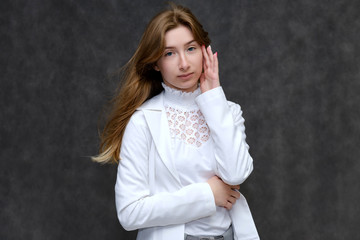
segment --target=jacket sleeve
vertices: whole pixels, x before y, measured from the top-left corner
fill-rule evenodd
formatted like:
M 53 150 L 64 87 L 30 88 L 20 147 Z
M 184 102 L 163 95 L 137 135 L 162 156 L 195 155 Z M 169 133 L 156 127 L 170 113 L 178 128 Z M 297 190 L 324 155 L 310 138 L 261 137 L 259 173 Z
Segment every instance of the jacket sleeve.
M 222 88 L 218 87 L 202 94 L 196 98 L 196 101 L 209 126 L 212 138 L 215 144 L 215 156 L 217 167 L 217 175 L 225 182 L 231 185 L 235 185 L 243 183 L 253 170 L 253 160 L 249 153 L 249 147 L 245 140 L 246 139 L 244 121 L 240 105 L 227 101 Z
M 200 183 L 192 184 L 172 192 L 165 191 L 157 194 L 151 194 L 149 182 L 149 158 L 151 143 L 151 135 L 141 112 L 137 111 L 133 116 L 127 126 L 123 137 L 120 155 L 121 159 L 118 166 L 117 178 L 115 188 L 115 193 L 117 213 L 121 225 L 127 230 L 133 230 L 142 228 L 171 225 L 172 224 L 181 224 L 214 214 L 216 210 L 214 198 L 210 186 L 206 183 Z

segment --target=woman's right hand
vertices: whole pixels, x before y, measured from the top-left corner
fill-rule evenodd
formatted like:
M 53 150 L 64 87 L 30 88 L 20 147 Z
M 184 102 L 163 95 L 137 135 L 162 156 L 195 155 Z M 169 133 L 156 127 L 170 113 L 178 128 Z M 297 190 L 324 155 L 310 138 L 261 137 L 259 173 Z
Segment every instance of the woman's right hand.
M 206 182 L 209 184 L 214 195 L 216 207 L 217 206 L 223 207 L 229 210 L 233 207 L 232 206 L 240 196 L 240 192 L 236 191 L 235 189 L 239 190 L 240 189 L 240 185 L 231 186 L 223 182 L 218 176 L 215 176 L 211 178 Z

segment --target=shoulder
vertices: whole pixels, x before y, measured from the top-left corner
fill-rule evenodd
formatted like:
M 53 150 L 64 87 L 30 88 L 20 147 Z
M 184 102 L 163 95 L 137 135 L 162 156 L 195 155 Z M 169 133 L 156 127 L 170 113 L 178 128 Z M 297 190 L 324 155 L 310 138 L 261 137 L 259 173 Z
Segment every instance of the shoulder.
M 140 124 L 141 126 L 144 123 L 146 123 L 145 117 L 143 111 L 139 110 L 136 110 L 131 117 L 129 122 L 134 123 L 136 125 Z
M 146 120 L 144 111 L 158 110 L 162 110 L 163 108 L 163 102 L 162 93 L 159 94 L 151 98 L 146 101 L 139 107 L 136 110 L 131 117 L 129 123 L 135 124 L 135 125 L 139 124 L 142 125 L 146 125 Z
M 145 134 L 148 132 L 148 128 L 145 117 L 143 112 L 139 110 L 136 110 L 132 115 L 130 118 L 128 124 L 127 122 L 125 133 L 131 133 L 131 135 L 137 135 L 134 133 L 140 133 Z
M 148 113 L 154 112 L 160 112 L 164 110 L 163 97 L 163 92 L 151 98 L 146 101 L 139 107 L 136 110 L 131 117 L 128 125 L 143 126 L 147 128 L 147 119 L 145 115 L 149 116 L 148 115 Z
M 162 110 L 163 108 L 163 92 L 161 92 L 161 93 L 149 99 L 142 104 L 137 110 Z
M 141 142 L 150 142 L 151 140 L 151 135 L 149 127 L 146 120 L 144 112 L 140 110 L 136 110 L 131 117 L 127 125 L 126 126 L 123 138 L 123 144 L 130 143 L 130 144 L 135 142 L 141 146 Z

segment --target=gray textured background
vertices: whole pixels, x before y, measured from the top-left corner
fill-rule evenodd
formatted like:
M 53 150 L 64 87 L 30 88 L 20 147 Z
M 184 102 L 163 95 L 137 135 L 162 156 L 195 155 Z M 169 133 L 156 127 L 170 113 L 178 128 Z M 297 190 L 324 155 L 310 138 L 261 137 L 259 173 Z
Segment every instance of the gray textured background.
M 228 99 L 238 102 L 243 107 L 248 142 L 251 148 L 255 170 L 242 189 L 249 202 L 261 237 L 268 240 L 339 239 L 357 239 L 359 226 L 360 118 L 360 2 L 350 0 L 334 1 L 263 1 L 251 0 L 229 1 L 177 1 L 191 8 L 210 34 L 213 49 L 219 52 L 221 79 Z M 146 24 L 155 13 L 164 8 L 164 1 L 93 1 L 2 0 L 0 4 L 0 67 L 1 71 L 0 104 L 1 113 L 0 140 L 0 239 L 87 239 L 134 239 L 136 232 L 124 232 L 117 220 L 114 201 L 115 166 L 101 166 L 90 161 L 88 156 L 96 154 L 99 143 L 97 129 L 101 113 L 117 86 L 117 78 L 107 76 L 124 64 L 135 50 Z

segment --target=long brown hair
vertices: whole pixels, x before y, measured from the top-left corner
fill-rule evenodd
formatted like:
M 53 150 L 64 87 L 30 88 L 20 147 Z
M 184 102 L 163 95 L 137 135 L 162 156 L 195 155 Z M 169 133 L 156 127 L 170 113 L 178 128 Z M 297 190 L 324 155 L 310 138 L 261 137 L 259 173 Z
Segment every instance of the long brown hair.
M 123 82 L 118 92 L 112 102 L 112 108 L 101 136 L 101 141 L 99 155 L 92 157 L 92 160 L 101 163 L 118 163 L 123 134 L 132 114 L 147 100 L 158 94 L 163 90 L 161 73 L 154 70 L 154 66 L 165 50 L 165 36 L 166 32 L 183 24 L 191 30 L 195 40 L 201 45 L 209 46 L 210 42 L 208 34 L 196 18 L 188 8 L 170 3 L 170 9 L 162 11 L 150 21 L 142 37 L 138 47 L 135 53 L 124 68 Z

